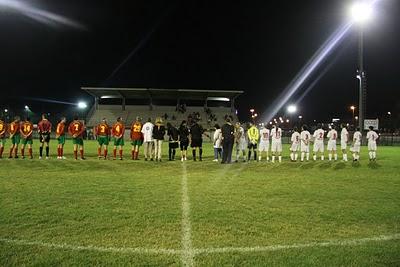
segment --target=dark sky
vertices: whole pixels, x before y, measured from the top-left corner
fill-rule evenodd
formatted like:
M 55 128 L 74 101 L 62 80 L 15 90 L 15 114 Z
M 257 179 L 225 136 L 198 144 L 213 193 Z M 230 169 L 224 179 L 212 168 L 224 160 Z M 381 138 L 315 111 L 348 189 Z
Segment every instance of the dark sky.
M 262 1 L 214 1 L 186 0 L 182 1 L 128 0 L 91 1 L 51 0 L 24 0 L 36 7 L 70 18 L 84 25 L 87 29 L 79 29 L 62 25 L 48 26 L 6 9 L 0 10 L 0 44 L 1 72 L 0 85 L 2 95 L 0 105 L 14 107 L 16 99 L 24 99 L 17 104 L 26 103 L 36 109 L 55 108 L 46 104 L 25 99 L 24 97 L 46 98 L 73 102 L 90 96 L 80 91 L 81 86 L 238 89 L 246 91 L 239 101 L 242 117 L 250 107 L 255 107 L 260 113 L 267 108 L 320 46 L 340 24 L 347 19 L 347 8 L 351 1 L 344 0 Z M 370 118 L 400 108 L 399 50 L 400 44 L 400 2 L 395 0 L 383 0 L 379 5 L 373 22 L 368 25 L 365 35 L 365 62 L 368 75 L 368 112 Z M 354 29 L 329 57 L 319 71 L 328 65 L 332 66 L 305 98 L 299 103 L 300 113 L 309 119 L 327 120 L 333 117 L 350 117 L 349 105 L 357 103 L 357 83 L 355 76 L 357 61 L 357 33 Z M 126 64 L 113 76 L 108 78 L 117 67 L 136 47 L 137 50 Z M 317 76 L 317 71 L 301 90 L 300 95 Z

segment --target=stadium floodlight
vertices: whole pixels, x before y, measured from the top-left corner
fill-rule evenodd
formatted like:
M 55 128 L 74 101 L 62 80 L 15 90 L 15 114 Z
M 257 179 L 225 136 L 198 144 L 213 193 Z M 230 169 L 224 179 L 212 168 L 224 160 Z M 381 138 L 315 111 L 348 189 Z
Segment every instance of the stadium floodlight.
M 351 6 L 350 10 L 352 21 L 360 24 L 363 24 L 367 22 L 372 19 L 373 13 L 373 4 L 365 1 L 360 1 L 355 3 Z
M 255 111 L 255 109 L 253 108 L 249 110 L 251 111 L 249 112 L 254 113 Z
M 77 105 L 79 109 L 86 109 L 87 108 L 87 104 L 85 102 L 81 101 L 80 102 L 79 101 Z
M 286 123 L 289 123 L 291 121 L 288 119 L 287 118 Z
M 8 109 L 4 109 L 4 112 L 7 113 L 8 111 Z
M 391 114 L 390 110 L 389 112 L 386 113 L 390 116 Z
M 29 110 L 29 106 L 25 105 L 24 109 L 28 111 Z
M 299 115 L 298 118 L 301 119 L 304 117 L 301 115 Z
M 287 108 L 288 113 L 292 114 L 296 112 L 297 111 L 297 107 L 294 105 L 289 105 Z

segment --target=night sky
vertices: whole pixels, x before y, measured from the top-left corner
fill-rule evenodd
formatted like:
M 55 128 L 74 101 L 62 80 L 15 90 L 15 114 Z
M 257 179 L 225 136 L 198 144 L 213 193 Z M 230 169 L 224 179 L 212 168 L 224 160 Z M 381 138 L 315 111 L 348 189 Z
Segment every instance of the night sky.
M 31 100 L 31 98 L 41 98 L 72 102 L 91 98 L 79 89 L 84 86 L 221 89 L 233 89 L 244 90 L 245 94 L 239 99 L 239 113 L 242 119 L 246 118 L 249 107 L 255 107 L 260 114 L 268 107 L 321 45 L 348 17 L 347 9 L 352 1 L 341 0 L 267 1 L 173 1 L 134 0 L 118 1 L 24 0 L 34 6 L 67 17 L 82 25 L 82 27 L 72 27 L 60 24 L 46 25 L 14 11 L 0 7 L 0 59 L 0 82 L 1 94 L 0 107 L 22 108 L 25 102 L 38 112 L 55 109 L 68 108 Z M 389 112 L 400 113 L 400 73 L 399 69 L 400 57 L 399 49 L 400 45 L 400 0 L 382 0 L 378 6 L 374 20 L 366 27 L 365 40 L 365 61 L 368 78 L 368 117 L 380 116 Z M 321 67 L 302 88 L 300 94 L 316 79 L 326 66 L 331 66 L 314 87 L 299 104 L 300 112 L 307 119 L 329 120 L 333 117 L 351 118 L 349 106 L 358 103 L 357 82 L 355 75 L 357 64 L 357 32 L 354 28 Z M 134 49 L 129 61 L 115 73 L 111 75 Z

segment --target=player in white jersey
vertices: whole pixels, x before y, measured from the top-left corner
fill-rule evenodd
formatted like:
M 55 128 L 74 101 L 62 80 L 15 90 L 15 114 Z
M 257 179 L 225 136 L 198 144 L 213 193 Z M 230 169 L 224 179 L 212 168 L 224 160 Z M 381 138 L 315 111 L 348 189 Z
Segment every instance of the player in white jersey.
M 309 131 L 308 132 L 308 127 L 305 125 L 302 126 L 302 131 L 300 135 L 301 142 L 300 146 L 301 154 L 301 159 L 302 163 L 304 160 L 305 155 L 306 157 L 307 162 L 309 159 L 309 146 L 311 139 L 311 135 Z
M 267 161 L 269 161 L 269 152 L 270 140 L 269 142 L 270 134 L 270 130 L 268 129 L 266 123 L 260 131 L 260 135 L 259 152 L 259 161 L 261 161 L 263 152 L 265 152 Z
M 376 141 L 379 137 L 379 136 L 374 130 L 373 126 L 370 126 L 366 137 L 368 141 L 368 146 L 369 156 L 370 162 L 371 160 L 375 161 L 376 159 L 376 155 L 377 145 Z
M 273 125 L 273 127 L 270 134 L 271 134 L 271 144 L 272 160 L 272 164 L 273 162 L 274 164 L 276 155 L 278 155 L 278 159 L 280 163 L 282 160 L 282 155 L 281 157 L 282 149 L 282 143 L 281 139 L 282 135 L 282 130 L 277 125 Z
M 335 161 L 336 161 L 338 157 L 337 154 L 337 144 L 336 142 L 338 134 L 334 126 L 333 125 L 331 129 L 328 133 L 327 136 L 328 140 L 327 149 L 329 154 L 328 155 L 329 161 L 332 161 L 332 155 Z
M 361 144 L 362 136 L 362 132 L 361 134 L 360 129 L 361 128 L 357 127 L 356 131 L 353 136 L 353 143 L 351 149 L 350 149 L 353 153 L 353 161 L 358 161 L 360 157 L 359 158 Z
M 246 161 L 246 151 L 247 143 L 245 131 L 244 129 L 238 121 L 235 125 L 235 134 L 236 154 L 236 162 L 238 162 L 240 157 L 240 153 L 242 153 L 242 157 L 244 162 Z
M 317 126 L 317 130 L 315 130 L 313 136 L 314 140 L 313 151 L 314 155 L 313 156 L 314 161 L 316 161 L 318 152 L 320 153 L 321 160 L 323 161 L 324 159 L 324 137 L 325 133 L 323 129 L 321 124 L 318 124 Z
M 343 161 L 348 161 L 347 154 L 347 145 L 349 141 L 349 134 L 347 128 L 345 124 L 342 124 L 341 127 L 341 147 L 343 159 Z
M 294 132 L 292 133 L 291 140 L 291 146 L 290 151 L 291 151 L 290 155 L 291 161 L 297 161 L 298 155 L 298 151 L 300 147 L 300 141 L 301 137 L 297 127 L 294 127 Z

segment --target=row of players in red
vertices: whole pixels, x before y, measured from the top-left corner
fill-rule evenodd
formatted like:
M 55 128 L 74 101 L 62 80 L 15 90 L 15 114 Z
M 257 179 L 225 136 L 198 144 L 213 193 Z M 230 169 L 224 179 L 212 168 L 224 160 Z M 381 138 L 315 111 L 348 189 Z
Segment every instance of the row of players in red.
M 18 158 L 18 146 L 22 142 L 21 152 L 21 156 L 25 158 L 25 147 L 28 146 L 29 156 L 32 159 L 32 149 L 34 125 L 28 117 L 23 122 L 17 115 L 10 124 L 6 124 L 4 121 L 0 120 L 0 158 L 2 157 L 7 135 L 11 141 L 11 145 L 9 158 Z M 105 138 L 107 146 L 110 135 L 114 140 L 114 142 L 120 150 L 120 158 L 122 158 L 122 153 L 123 139 L 125 131 L 125 126 L 121 118 L 118 118 L 111 128 L 104 119 L 96 128 L 95 132 L 98 138 Z M 85 124 L 76 117 L 68 126 L 67 131 L 72 138 L 74 146 L 74 158 L 78 159 L 78 149 L 80 152 L 81 159 L 84 159 L 83 135 L 85 131 Z M 40 158 L 42 158 L 43 148 L 46 147 L 46 157 L 49 157 L 48 147 L 52 130 L 52 125 L 44 113 L 41 120 L 37 125 L 37 129 L 41 145 L 40 148 Z M 58 159 L 64 158 L 64 149 L 66 129 L 66 119 L 64 116 L 57 125 L 56 130 L 56 137 L 58 144 Z M 143 137 L 141 132 L 142 124 L 139 119 L 131 125 L 131 137 L 132 141 L 142 141 Z M 138 158 L 138 147 L 132 151 L 133 160 Z M 105 147 L 104 156 L 107 157 L 107 150 Z M 116 157 L 116 148 L 114 148 L 114 157 Z M 99 157 L 101 152 L 101 147 L 99 147 Z

